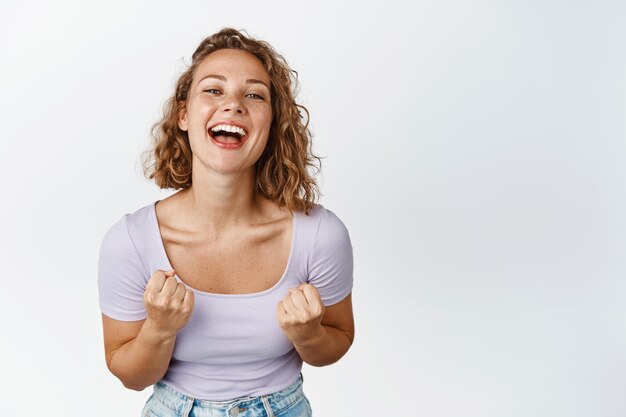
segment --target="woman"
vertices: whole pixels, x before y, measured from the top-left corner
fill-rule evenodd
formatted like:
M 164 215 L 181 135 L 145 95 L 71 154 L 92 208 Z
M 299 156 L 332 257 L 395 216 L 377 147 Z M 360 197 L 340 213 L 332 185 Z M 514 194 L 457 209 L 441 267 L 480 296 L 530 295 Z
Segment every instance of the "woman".
M 254 39 L 228 27 L 202 41 L 194 53 L 192 63 L 178 81 L 162 120 L 153 127 L 155 145 L 146 162 L 146 173 L 162 188 L 181 189 L 177 193 L 125 215 L 107 231 L 100 249 L 98 279 L 107 367 L 126 387 L 139 391 L 154 384 L 153 393 L 143 409 L 144 416 L 262 416 L 311 416 L 311 407 L 302 389 L 302 362 L 319 367 L 339 361 L 353 343 L 354 329 L 351 300 L 352 280 L 352 247 L 344 223 L 333 213 L 316 202 L 316 184 L 307 171 L 317 157 L 311 155 L 310 133 L 301 119 L 299 109 L 307 110 L 294 102 L 295 76 L 285 61 L 268 43 Z

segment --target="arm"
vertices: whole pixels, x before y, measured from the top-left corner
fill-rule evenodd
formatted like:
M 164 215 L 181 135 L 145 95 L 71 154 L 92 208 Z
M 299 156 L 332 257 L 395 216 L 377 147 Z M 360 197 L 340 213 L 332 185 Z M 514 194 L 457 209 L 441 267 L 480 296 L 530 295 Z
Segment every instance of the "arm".
M 140 391 L 161 379 L 166 373 L 173 351 L 176 336 L 158 330 L 150 319 L 133 322 L 118 321 L 102 314 L 105 345 L 105 352 L 107 367 L 127 388 Z
M 170 363 L 178 331 L 186 325 L 192 313 L 194 304 L 194 295 L 182 282 L 178 283 L 174 276 L 175 270 L 168 271 L 156 270 L 146 285 L 144 296 L 147 318 L 141 321 L 128 322 L 115 320 L 103 314 L 103 325 L 107 366 L 111 372 L 121 380 L 125 387 L 140 391 L 161 379 L 165 374 Z
M 155 270 L 146 282 L 145 278 L 147 271 L 131 238 L 127 223 L 127 216 L 124 216 L 107 231 L 101 245 L 98 263 L 98 287 L 103 326 L 106 364 L 109 370 L 128 388 L 140 391 L 157 381 L 164 376 L 171 360 L 177 332 L 187 323 L 193 310 L 194 299 L 193 292 L 185 288 L 184 284 L 176 282 L 175 271 Z
M 338 303 L 326 308 L 320 325 L 317 331 L 311 334 L 309 338 L 298 344 L 293 344 L 303 360 L 310 365 L 315 366 L 323 366 L 331 364 L 339 360 L 348 351 L 354 340 L 354 324 L 351 299 L 351 292 L 346 298 Z
M 307 284 L 299 287 L 299 290 L 286 297 L 278 306 L 278 313 L 281 326 L 291 340 L 303 361 L 310 365 L 319 367 L 329 365 L 339 360 L 349 350 L 354 338 L 354 324 L 351 299 L 351 293 L 337 304 L 328 307 L 324 307 L 314 286 Z M 319 318 L 319 310 L 323 311 L 320 322 Z

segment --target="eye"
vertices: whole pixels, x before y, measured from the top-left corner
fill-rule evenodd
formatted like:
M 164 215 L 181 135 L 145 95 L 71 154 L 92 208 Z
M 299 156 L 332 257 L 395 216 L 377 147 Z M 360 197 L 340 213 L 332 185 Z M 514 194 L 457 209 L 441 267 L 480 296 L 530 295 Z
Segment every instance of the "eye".
M 211 88 L 203 90 L 203 92 L 206 92 L 212 94 L 217 94 L 221 93 L 220 90 L 214 88 Z
M 246 95 L 246 96 L 259 100 L 257 99 L 264 100 L 264 98 L 262 96 L 255 93 L 250 93 Z

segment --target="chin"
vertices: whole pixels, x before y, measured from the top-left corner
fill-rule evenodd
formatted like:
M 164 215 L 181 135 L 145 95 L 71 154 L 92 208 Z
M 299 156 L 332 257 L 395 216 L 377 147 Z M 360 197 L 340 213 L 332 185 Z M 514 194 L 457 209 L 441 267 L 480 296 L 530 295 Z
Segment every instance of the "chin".
M 197 153 L 193 154 L 193 166 L 204 167 L 201 169 L 206 169 L 213 172 L 224 174 L 244 173 L 249 170 L 255 171 L 258 158 L 249 165 L 246 161 L 242 160 L 243 155 L 238 155 L 234 154 L 230 155 L 218 155 L 208 152 L 202 157 L 198 157 Z
M 223 160 L 223 163 L 209 164 L 213 171 L 224 174 L 243 173 L 249 170 L 254 170 L 254 166 L 248 167 L 242 166 L 238 164 L 230 164 Z

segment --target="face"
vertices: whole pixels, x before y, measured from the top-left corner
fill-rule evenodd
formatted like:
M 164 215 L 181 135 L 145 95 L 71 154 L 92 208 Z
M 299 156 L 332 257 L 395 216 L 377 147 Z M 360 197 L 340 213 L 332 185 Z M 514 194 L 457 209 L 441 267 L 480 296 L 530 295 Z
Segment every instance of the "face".
M 183 131 L 187 131 L 193 155 L 193 169 L 195 170 L 198 163 L 210 170 L 225 173 L 243 172 L 252 168 L 262 153 L 267 143 L 272 119 L 272 112 L 270 92 L 270 77 L 261 62 L 253 55 L 245 51 L 230 49 L 222 49 L 209 54 L 196 69 L 189 92 L 185 108 L 180 114 L 178 125 Z

